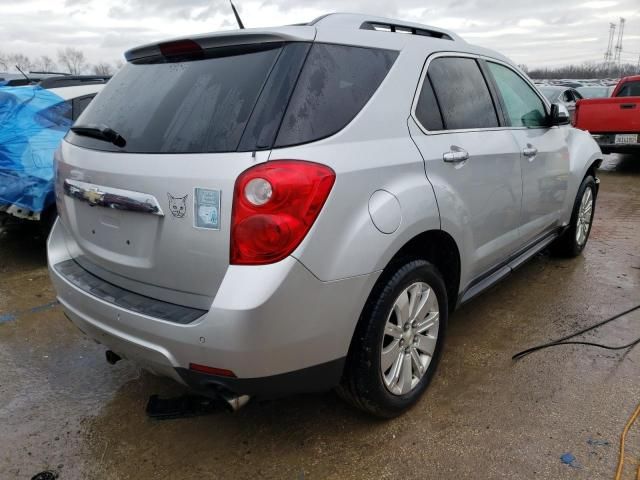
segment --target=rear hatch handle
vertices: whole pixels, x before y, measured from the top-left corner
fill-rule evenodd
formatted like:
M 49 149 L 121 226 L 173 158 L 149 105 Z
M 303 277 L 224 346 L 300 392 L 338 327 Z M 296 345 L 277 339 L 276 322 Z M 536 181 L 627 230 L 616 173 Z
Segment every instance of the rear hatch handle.
M 125 190 L 97 185 L 76 180 L 65 179 L 63 188 L 65 195 L 87 203 L 92 206 L 98 206 L 120 210 L 124 210 L 151 214 L 163 217 L 164 214 L 157 199 L 152 195 L 144 193 Z

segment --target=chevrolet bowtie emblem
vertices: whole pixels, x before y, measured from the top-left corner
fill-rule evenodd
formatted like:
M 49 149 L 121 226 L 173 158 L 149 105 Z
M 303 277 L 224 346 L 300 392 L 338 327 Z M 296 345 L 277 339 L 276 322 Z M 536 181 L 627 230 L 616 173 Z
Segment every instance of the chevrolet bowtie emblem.
M 96 205 L 103 201 L 104 197 L 104 193 L 97 190 L 88 190 L 82 193 L 85 200 L 87 200 L 90 204 L 95 205 Z

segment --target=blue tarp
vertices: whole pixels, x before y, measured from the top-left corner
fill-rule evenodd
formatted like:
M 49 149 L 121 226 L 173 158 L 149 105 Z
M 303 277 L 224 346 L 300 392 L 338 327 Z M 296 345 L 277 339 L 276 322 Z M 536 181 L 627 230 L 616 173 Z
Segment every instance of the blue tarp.
M 72 125 L 71 104 L 52 92 L 36 86 L 0 87 L 0 211 L 4 210 L 19 216 L 38 218 L 40 213 L 54 203 L 53 183 L 54 179 L 53 159 L 55 151 L 66 133 Z

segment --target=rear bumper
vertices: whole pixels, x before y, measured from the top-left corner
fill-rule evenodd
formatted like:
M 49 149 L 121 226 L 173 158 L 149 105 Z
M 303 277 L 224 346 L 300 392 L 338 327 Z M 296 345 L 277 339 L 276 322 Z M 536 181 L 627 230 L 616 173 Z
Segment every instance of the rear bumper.
M 373 274 L 332 282 L 321 282 L 292 257 L 273 265 L 258 267 L 229 267 L 211 307 L 203 316 L 188 324 L 177 324 L 127 309 L 86 292 L 68 280 L 52 267 L 71 258 L 66 246 L 67 231 L 59 220 L 53 229 L 48 242 L 49 269 L 59 300 L 72 322 L 87 335 L 121 356 L 157 374 L 170 377 L 203 393 L 222 387 L 235 393 L 274 397 L 288 394 L 326 390 L 338 384 L 355 325 L 365 301 L 378 275 Z M 190 362 L 232 371 L 236 378 L 219 377 L 189 371 Z
M 615 134 L 593 134 L 593 137 L 596 141 L 600 147 L 603 153 L 607 154 L 612 153 L 628 153 L 632 154 L 636 153 L 640 153 L 640 143 L 630 144 L 615 144 Z M 638 134 L 639 138 L 640 140 L 640 134 Z

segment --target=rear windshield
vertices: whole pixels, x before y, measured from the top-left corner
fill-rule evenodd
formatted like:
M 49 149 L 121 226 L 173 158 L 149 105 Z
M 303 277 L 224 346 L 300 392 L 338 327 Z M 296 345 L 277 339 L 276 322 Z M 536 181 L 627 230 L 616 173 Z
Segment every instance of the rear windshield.
M 630 81 L 625 83 L 617 95 L 619 97 L 640 96 L 640 81 Z
M 161 58 L 143 63 L 129 63 L 111 80 L 77 120 L 76 125 L 97 125 L 110 127 L 125 139 L 126 146 L 118 147 L 108 142 L 70 132 L 66 138 L 70 143 L 92 149 L 138 153 L 214 153 L 257 150 L 306 143 L 334 134 L 346 126 L 366 104 L 387 74 L 398 52 L 365 48 L 323 44 L 289 43 L 244 47 L 230 51 L 221 49 L 207 54 L 206 58 L 169 60 Z

